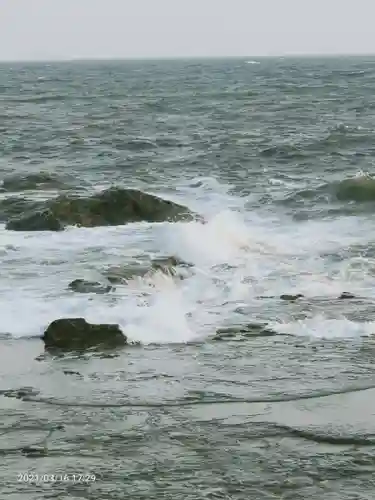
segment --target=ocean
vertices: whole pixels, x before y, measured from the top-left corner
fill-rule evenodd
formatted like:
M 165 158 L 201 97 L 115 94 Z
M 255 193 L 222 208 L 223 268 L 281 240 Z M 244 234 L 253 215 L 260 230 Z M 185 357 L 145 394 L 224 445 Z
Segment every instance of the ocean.
M 374 99 L 375 57 L 333 57 L 139 61 L 78 61 L 59 63 L 10 63 L 0 65 L 0 497 L 15 500 L 141 499 L 186 500 L 312 499 L 347 500 L 375 498 L 375 241 L 375 103 Z M 7 224 L 60 196 L 88 198 L 112 187 L 139 190 L 179 204 L 200 216 L 189 220 L 138 220 L 122 224 L 67 224 L 62 231 L 12 230 Z M 41 336 L 50 323 L 60 318 L 84 318 L 90 323 L 118 324 L 130 342 L 123 349 L 53 354 L 45 350 Z M 122 275 L 107 293 L 79 293 L 68 286 L 76 279 L 107 283 L 110 269 Z M 37 446 L 50 433 L 45 451 L 37 455 L 26 452 L 24 447 Z

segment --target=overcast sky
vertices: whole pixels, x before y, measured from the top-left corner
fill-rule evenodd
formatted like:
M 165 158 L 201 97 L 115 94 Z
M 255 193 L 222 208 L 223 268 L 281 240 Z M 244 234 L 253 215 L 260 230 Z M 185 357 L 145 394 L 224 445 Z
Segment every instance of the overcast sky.
M 95 58 L 103 58 L 203 56 L 245 56 L 326 53 L 375 53 L 375 0 L 0 0 L 0 60 Z

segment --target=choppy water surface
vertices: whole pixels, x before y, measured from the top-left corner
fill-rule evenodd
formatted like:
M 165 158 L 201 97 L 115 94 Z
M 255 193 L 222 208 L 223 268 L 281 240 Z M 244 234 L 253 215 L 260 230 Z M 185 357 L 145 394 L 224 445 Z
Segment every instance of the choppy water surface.
M 0 393 L 0 469 L 2 498 L 23 499 L 271 499 L 369 499 L 375 497 L 375 375 L 374 371 L 375 295 L 375 181 L 371 178 L 375 153 L 374 59 L 318 59 L 239 60 L 8 65 L 0 66 L 0 179 L 15 174 L 27 180 L 0 193 L 0 213 L 10 197 L 42 199 L 70 191 L 91 192 L 115 185 L 138 188 L 184 204 L 203 215 L 206 221 L 85 228 L 70 227 L 62 232 L 13 232 L 0 225 Z M 120 352 L 59 357 L 46 356 L 39 336 L 53 319 L 79 316 L 93 322 L 118 323 L 131 340 L 141 342 Z M 76 294 L 66 288 L 74 278 L 101 279 L 106 268 L 170 255 L 192 264 L 183 281 L 158 273 L 151 278 L 138 277 L 106 295 Z M 59 423 L 66 427 L 50 436 L 47 457 L 24 456 L 22 447 L 38 442 Z M 69 481 L 18 481 L 18 474 L 69 474 Z M 59 181 L 53 186 L 27 184 L 31 174 L 52 173 Z M 72 474 L 95 474 L 96 481 L 72 481 Z M 281 300 L 284 294 L 303 294 L 297 301 Z M 344 291 L 355 295 L 354 299 L 338 299 Z

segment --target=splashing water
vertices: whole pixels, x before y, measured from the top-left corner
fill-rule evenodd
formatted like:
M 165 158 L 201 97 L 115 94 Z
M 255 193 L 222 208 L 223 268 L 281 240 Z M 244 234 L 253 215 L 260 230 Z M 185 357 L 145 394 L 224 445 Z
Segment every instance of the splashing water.
M 250 307 L 249 312 L 240 319 L 249 323 L 258 317 L 264 306 L 257 298 L 262 295 L 277 297 L 286 293 L 301 293 L 309 297 L 322 296 L 334 298 L 344 291 L 373 295 L 375 276 L 369 269 L 374 266 L 370 258 L 362 258 L 360 273 L 356 266 L 356 255 L 331 263 L 329 255 L 337 255 L 343 249 L 359 243 L 367 244 L 372 226 L 369 220 L 354 228 L 349 217 L 336 220 L 306 221 L 298 224 L 265 212 L 245 211 L 243 199 L 228 195 L 229 187 L 204 179 L 194 190 L 206 222 L 147 224 L 133 224 L 115 228 L 71 229 L 59 234 L 37 233 L 33 234 L 17 233 L 1 230 L 3 261 L 10 279 L 2 283 L 0 311 L 4 332 L 17 336 L 40 335 L 49 322 L 60 317 L 85 317 L 88 321 L 118 323 L 131 339 L 144 342 L 185 342 L 213 335 L 221 325 L 239 322 L 235 311 L 240 307 Z M 103 263 L 124 265 L 137 255 L 173 255 L 191 264 L 191 272 L 182 280 L 157 272 L 146 277 L 133 279 L 107 296 L 72 294 L 66 291 L 68 282 L 76 278 L 103 279 Z M 359 329 L 344 319 L 326 321 L 321 317 L 295 323 L 292 318 L 271 308 L 267 322 L 278 320 L 275 331 L 297 335 L 357 336 L 363 333 L 364 326 Z

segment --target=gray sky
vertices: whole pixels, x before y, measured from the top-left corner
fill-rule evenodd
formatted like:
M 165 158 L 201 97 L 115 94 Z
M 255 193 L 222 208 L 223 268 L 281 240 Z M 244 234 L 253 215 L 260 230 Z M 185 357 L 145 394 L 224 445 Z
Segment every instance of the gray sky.
M 37 0 L 0 0 L 0 60 L 51 59 L 72 58 L 210 56 L 244 56 L 326 53 L 375 53 L 375 0 Z

